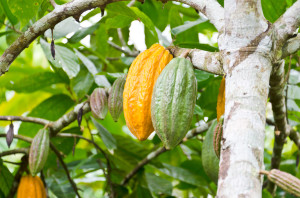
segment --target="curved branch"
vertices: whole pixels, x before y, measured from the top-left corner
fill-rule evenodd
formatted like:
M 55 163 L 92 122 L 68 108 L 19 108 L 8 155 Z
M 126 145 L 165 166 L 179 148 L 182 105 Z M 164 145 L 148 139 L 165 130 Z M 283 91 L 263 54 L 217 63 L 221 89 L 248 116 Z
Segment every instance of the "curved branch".
M 221 54 L 218 52 L 210 52 L 202 50 L 196 49 L 192 49 L 189 53 L 188 57 L 189 57 L 195 69 L 202 70 L 211 73 L 219 75 L 223 75 L 224 74 L 222 64 L 220 60 L 221 60 Z M 182 52 L 186 51 L 186 48 L 181 48 L 173 46 L 172 47 L 168 47 L 169 51 L 175 56 L 173 57 L 179 57 Z
M 274 24 L 274 30 L 276 38 L 274 45 L 275 51 L 281 50 L 282 47 L 289 37 L 290 39 L 293 34 L 294 34 L 296 30 L 300 25 L 300 0 L 298 0 L 278 19 Z M 277 59 L 280 59 L 281 55 L 280 51 L 276 56 Z
M 196 9 L 205 15 L 216 28 L 219 32 L 222 32 L 225 23 L 224 20 L 225 12 L 223 7 L 219 4 L 217 0 L 175 0 L 186 4 Z
M 273 115 L 274 117 L 276 130 L 280 131 L 280 133 L 279 134 L 275 134 L 275 138 L 271 163 L 271 169 L 278 169 L 281 161 L 281 156 L 284 144 L 289 132 L 287 129 L 288 125 L 287 123 L 286 110 L 286 106 L 284 92 L 285 82 L 284 73 L 285 75 L 284 66 L 285 61 L 281 61 L 281 63 L 277 64 L 273 69 L 270 79 L 270 91 L 269 93 L 270 97 L 270 101 L 272 104 Z M 269 183 L 268 191 L 269 190 L 272 194 L 275 186 L 274 183 Z
M 31 122 L 43 125 L 48 125 L 46 124 L 50 123 L 50 121 L 45 119 L 35 117 L 31 117 L 17 116 L 0 116 L 0 120 L 15 121 Z
M 1 157 L 9 155 L 21 153 L 26 154 L 28 154 L 29 149 L 27 148 L 18 148 L 20 149 L 16 149 L 4 151 L 0 153 L 0 157 Z
M 296 37 L 289 39 L 284 45 L 282 49 L 282 57 L 280 58 L 284 58 L 290 55 L 296 53 L 299 49 L 300 51 L 300 34 L 298 33 Z
M 161 154 L 167 151 L 169 151 L 164 148 L 166 147 L 161 147 L 150 153 L 142 160 L 136 165 L 136 167 L 127 174 L 121 183 L 121 185 L 126 185 L 131 178 L 145 165 L 149 163 L 152 160 L 157 157 Z M 189 131 L 186 136 L 180 144 L 194 137 L 195 136 L 204 132 L 207 131 L 210 126 L 212 122 L 210 122 L 206 124 L 206 123 L 200 126 Z

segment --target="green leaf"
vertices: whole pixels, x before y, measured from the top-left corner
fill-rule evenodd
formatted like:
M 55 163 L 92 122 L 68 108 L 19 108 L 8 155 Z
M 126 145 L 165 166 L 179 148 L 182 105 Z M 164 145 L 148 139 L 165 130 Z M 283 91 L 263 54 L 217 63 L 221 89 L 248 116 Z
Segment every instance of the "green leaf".
M 31 19 L 36 16 L 36 15 L 43 0 L 33 0 L 27 1 L 29 0 L 9 0 L 9 6 L 11 10 L 12 13 L 18 18 L 21 23 L 21 27 L 22 27 L 26 26 Z
M 112 12 L 116 13 L 117 14 L 126 16 L 131 17 L 135 19 L 137 19 L 137 17 L 136 13 L 129 8 L 124 2 L 116 2 L 113 4 L 109 4 L 106 6 L 106 10 Z
M 58 39 L 64 37 L 68 34 L 74 32 L 76 32 L 80 27 L 79 23 L 72 17 L 70 17 L 62 21 L 55 25 L 55 26 L 53 30 L 53 35 L 54 39 Z M 49 38 L 52 38 L 52 34 L 50 29 L 49 29 L 45 32 L 45 36 Z
M 65 47 L 58 45 L 55 46 L 55 61 L 53 58 L 50 51 L 50 44 L 44 40 L 42 39 L 40 39 L 40 43 L 46 56 L 46 57 L 55 67 L 60 68 L 61 68 L 66 72 L 70 79 L 74 78 L 79 72 L 80 68 L 79 62 L 77 57 L 74 53 L 74 52 Z
M 76 77 L 71 80 L 71 85 L 73 89 L 73 90 L 76 94 L 79 99 L 82 98 L 88 93 L 94 82 L 94 79 L 92 75 L 88 71 L 86 68 L 82 68 Z
M 85 37 L 90 34 L 91 34 L 98 29 L 99 25 L 99 23 L 96 24 L 89 27 L 80 29 L 77 31 L 75 33 L 69 40 L 68 38 L 68 42 L 72 43 L 76 43 L 78 42 Z
M 47 99 L 42 102 L 33 109 L 28 115 L 29 116 L 34 117 L 38 117 L 50 120 L 50 121 L 54 121 L 61 117 L 70 107 L 74 105 L 74 101 L 68 96 L 63 94 L 58 94 L 60 95 L 54 95 Z M 38 131 L 38 130 L 44 126 L 26 122 L 22 122 L 19 129 L 18 134 L 23 135 L 30 137 L 34 137 L 34 136 Z
M 103 142 L 108 149 L 116 149 L 117 147 L 116 140 L 109 131 L 108 131 L 99 123 L 93 118 L 91 117 L 92 120 L 94 124 L 98 131 L 99 135 L 101 138 Z
M 103 87 L 110 87 L 111 85 L 107 79 L 105 75 L 95 75 L 95 82 L 98 86 Z
M 179 34 L 197 25 L 206 21 L 207 21 L 207 19 L 201 18 L 200 18 L 195 21 L 186 21 L 184 25 L 181 25 L 171 29 L 171 33 L 175 35 Z
M 77 50 L 74 48 L 75 53 L 82 62 L 86 67 L 88 70 L 92 75 L 96 75 L 98 72 L 98 71 L 95 65 L 92 61 Z
M 177 46 L 184 48 L 194 48 L 204 50 L 204 51 L 217 52 L 219 51 L 219 49 L 210 45 L 206 44 L 202 44 L 198 42 L 198 43 L 187 42 L 185 43 L 178 43 Z
M 268 21 L 269 20 L 272 23 L 276 21 L 285 11 L 287 7 L 287 5 L 286 0 L 262 0 L 261 2 L 264 15 Z
M 148 187 L 152 194 L 157 195 L 165 194 L 166 195 L 172 195 L 172 183 L 169 181 L 153 174 L 151 173 L 145 173 L 146 180 L 148 185 Z
M 8 194 L 12 186 L 14 178 L 13 176 L 6 166 L 4 166 L 2 161 L 0 158 L 0 189 L 3 193 L 5 196 L 5 198 Z
M 203 116 L 203 111 L 200 106 L 196 105 L 195 104 L 194 114 L 195 116 L 195 114 L 201 116 Z
M 207 175 L 208 175 L 216 184 L 218 180 L 219 164 L 219 160 L 215 153 L 213 143 L 214 130 L 217 124 L 217 123 L 216 119 L 212 124 L 208 130 L 206 134 L 205 139 L 203 143 L 202 150 L 202 161 L 203 167 Z
M 7 0 L 0 0 L 0 4 L 1 2 L 2 9 L 12 25 L 16 25 L 18 22 L 18 21 L 17 17 L 13 15 L 8 5 Z
M 66 82 L 56 74 L 52 72 L 40 72 L 42 73 L 37 73 L 24 77 L 17 81 L 12 84 L 7 84 L 6 87 L 7 89 L 14 90 L 17 92 L 33 92 L 49 86 L 53 84 L 62 83 L 68 83 Z
M 196 186 L 199 186 L 206 185 L 206 183 L 204 179 L 202 177 L 191 172 L 187 169 L 182 168 L 169 165 L 170 164 L 163 163 L 164 168 L 159 168 L 159 170 L 166 174 L 174 178 Z
M 114 28 L 123 28 L 129 26 L 134 19 L 134 18 L 126 16 L 120 15 L 116 15 L 115 17 L 109 18 L 106 20 L 106 27 L 107 29 Z
M 46 182 L 48 187 L 55 196 L 56 194 L 56 197 L 63 198 L 73 198 L 76 196 L 74 191 L 72 187 L 68 181 L 67 177 L 65 173 L 62 169 L 60 171 L 56 171 L 55 173 L 50 176 L 46 178 Z

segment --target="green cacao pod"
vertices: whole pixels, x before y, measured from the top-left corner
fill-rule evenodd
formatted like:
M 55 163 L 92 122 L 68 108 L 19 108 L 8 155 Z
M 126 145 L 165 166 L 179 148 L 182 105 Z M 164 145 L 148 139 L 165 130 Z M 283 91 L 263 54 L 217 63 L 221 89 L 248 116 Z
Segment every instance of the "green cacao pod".
M 115 122 L 117 122 L 119 117 L 123 110 L 123 93 L 124 87 L 126 80 L 126 75 L 122 77 L 120 77 L 114 81 L 113 85 L 110 90 L 108 100 L 108 108 L 112 117 Z
M 220 158 L 221 141 L 222 140 L 223 130 L 223 118 L 222 116 L 220 120 L 217 124 L 214 131 L 213 140 L 213 144 L 215 153 L 218 158 Z
M 197 85 L 192 63 L 184 58 L 173 58 L 163 70 L 156 82 L 153 92 L 151 104 L 151 116 L 153 125 L 155 130 L 167 149 L 172 149 L 184 138 L 189 129 L 192 120 L 196 99 L 197 89 Z
M 43 169 L 44 166 L 47 160 L 48 155 L 49 151 L 50 141 L 50 134 L 49 129 L 40 129 L 36 135 L 35 136 L 31 144 L 30 150 L 29 153 L 29 168 L 32 175 L 33 176 L 34 176 Z
M 90 99 L 90 103 L 91 111 L 94 117 L 98 119 L 104 119 L 108 111 L 108 101 L 105 89 L 103 88 L 96 88 L 91 95 Z
M 288 173 L 281 171 L 277 169 L 273 169 L 270 171 L 262 171 L 260 172 L 267 175 L 269 180 L 277 185 L 284 190 L 298 197 L 300 197 L 300 180 L 296 177 Z
M 215 129 L 217 125 L 217 121 L 214 121 L 206 133 L 205 139 L 204 139 L 202 147 L 202 162 L 203 168 L 206 173 L 212 181 L 213 181 L 217 184 L 218 179 L 219 165 L 219 159 L 216 154 L 214 150 L 213 139 L 214 133 L 214 129 Z

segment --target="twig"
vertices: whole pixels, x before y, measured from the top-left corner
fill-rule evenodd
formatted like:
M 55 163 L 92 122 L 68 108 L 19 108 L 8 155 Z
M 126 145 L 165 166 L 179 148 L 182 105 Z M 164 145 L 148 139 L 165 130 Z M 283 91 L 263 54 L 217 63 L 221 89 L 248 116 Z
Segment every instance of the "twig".
M 126 185 L 131 178 L 145 165 L 149 163 L 152 160 L 157 157 L 161 154 L 167 151 L 165 148 L 166 147 L 161 147 L 150 153 L 142 160 L 136 165 L 136 167 L 127 174 L 121 183 L 121 185 Z M 204 124 L 202 125 L 189 131 L 186 136 L 180 144 L 194 137 L 195 136 L 204 132 L 207 131 L 212 122 L 208 122 L 210 123 Z
M 49 0 L 51 4 L 53 7 L 54 9 L 57 5 L 56 3 L 55 0 Z
M 9 155 L 17 154 L 19 153 L 28 154 L 29 149 L 27 148 L 18 148 L 20 149 L 16 149 L 4 151 L 0 153 L 0 157 L 6 156 Z
M 21 165 L 22 163 L 17 162 L 13 162 L 4 160 L 1 160 L 5 163 L 7 163 L 15 165 Z
M 19 34 L 22 34 L 23 32 L 19 30 L 15 29 L 15 27 L 14 26 L 10 26 L 10 25 L 3 23 L 5 22 L 0 22 L 0 23 L 4 25 L 15 32 Z
M 109 45 L 117 50 L 122 52 L 127 55 L 131 57 L 135 57 L 140 53 L 138 52 L 131 52 L 131 50 L 129 51 L 125 49 L 124 49 L 118 45 L 111 41 L 107 41 Z
M 50 121 L 45 119 L 33 117 L 16 116 L 0 116 L 0 120 L 13 121 L 17 121 L 30 122 L 39 124 L 44 125 L 48 124 L 49 122 L 50 124 Z
M 27 170 L 28 160 L 27 156 L 23 156 L 21 160 L 21 165 L 14 177 L 14 180 L 11 188 L 7 196 L 7 198 L 13 198 L 15 195 L 19 185 L 20 180 L 24 172 Z
M 65 171 L 69 181 L 76 194 L 79 198 L 81 197 L 78 191 L 77 185 L 76 184 L 71 177 L 68 169 L 66 164 L 64 162 L 60 153 L 53 144 L 50 144 L 50 146 L 51 148 L 58 158 L 58 159 L 60 162 L 62 166 Z
M 109 183 L 111 193 L 110 196 L 111 197 L 113 198 L 115 196 L 114 194 L 113 185 L 111 181 L 110 174 L 111 176 L 111 168 L 110 161 L 108 156 L 102 148 L 98 146 L 98 144 L 92 140 L 91 140 L 80 135 L 65 133 L 60 133 L 56 135 L 60 137 L 62 137 L 74 138 L 74 137 L 88 141 L 88 142 L 93 144 L 95 148 L 101 152 L 105 158 L 107 162 L 107 174 L 105 174 L 105 170 L 103 169 L 104 174 L 106 178 L 108 185 Z

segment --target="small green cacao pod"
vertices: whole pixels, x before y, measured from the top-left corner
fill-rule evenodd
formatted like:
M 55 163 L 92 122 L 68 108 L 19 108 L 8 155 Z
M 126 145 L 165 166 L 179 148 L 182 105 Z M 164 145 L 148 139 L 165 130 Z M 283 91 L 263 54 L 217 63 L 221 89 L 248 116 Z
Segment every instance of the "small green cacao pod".
M 203 142 L 202 149 L 202 162 L 203 168 L 205 172 L 209 177 L 209 178 L 217 184 L 218 179 L 219 165 L 219 159 L 216 154 L 214 150 L 213 140 L 214 134 L 214 129 L 215 129 L 217 125 L 217 121 L 215 119 L 211 125 L 207 132 L 206 133 L 205 138 Z
M 193 67 L 190 61 L 189 61 L 184 58 L 173 58 L 163 70 L 156 82 L 153 92 L 151 104 L 151 117 L 154 128 L 157 134 L 164 144 L 167 149 L 172 149 L 182 141 L 189 129 L 192 120 L 196 99 L 197 89 L 197 85 Z
M 90 98 L 90 103 L 91 111 L 94 117 L 98 119 L 104 119 L 108 111 L 108 101 L 105 89 L 103 88 L 96 88 L 93 92 Z
M 109 93 L 108 102 L 108 108 L 112 117 L 115 122 L 117 122 L 119 117 L 123 110 L 123 93 L 124 87 L 126 80 L 126 75 L 122 77 L 120 77 L 117 79 L 116 79 L 111 88 Z
M 221 118 L 219 122 L 217 124 L 214 131 L 213 140 L 213 144 L 215 153 L 218 158 L 220 158 L 220 153 L 221 143 L 223 132 L 223 119 Z
M 43 169 L 44 166 L 47 160 L 48 155 L 49 151 L 50 141 L 50 134 L 49 129 L 40 129 L 36 135 L 35 136 L 31 144 L 30 150 L 29 153 L 29 168 L 32 175 L 33 176 L 34 176 Z
M 261 173 L 266 174 L 267 174 L 269 180 L 277 185 L 284 190 L 298 197 L 300 197 L 300 180 L 296 177 L 288 173 L 281 171 L 277 169 L 273 169 L 270 171 L 261 171 Z

